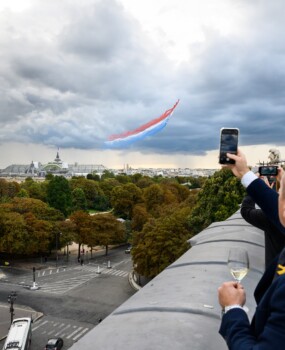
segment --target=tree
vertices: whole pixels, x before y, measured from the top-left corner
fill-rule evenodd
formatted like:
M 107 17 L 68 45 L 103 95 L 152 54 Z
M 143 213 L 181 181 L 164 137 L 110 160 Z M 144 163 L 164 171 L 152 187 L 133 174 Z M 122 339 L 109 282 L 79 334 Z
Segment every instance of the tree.
M 21 189 L 23 189 L 27 191 L 29 195 L 29 197 L 42 200 L 42 201 L 46 201 L 46 186 L 44 183 L 40 183 L 33 180 L 33 179 L 29 177 L 25 179 L 25 180 L 21 185 Z
M 22 188 L 22 190 L 21 188 L 17 195 L 17 197 L 24 198 L 29 198 L 29 194 L 28 191 Z
M 89 180 L 84 178 L 85 177 L 82 177 L 78 178 L 73 178 L 70 182 L 70 186 L 71 190 L 78 189 L 82 189 L 86 198 L 88 208 L 94 208 L 94 202 L 96 201 L 97 197 L 101 196 L 104 194 L 102 190 L 99 185 L 99 183 L 93 180 Z
M 104 195 L 99 195 L 95 198 L 93 208 L 96 210 L 101 211 L 105 211 L 111 208 L 111 206 L 110 201 L 108 197 Z
M 128 175 L 124 174 L 120 174 L 116 176 L 116 180 L 120 182 L 121 184 L 125 184 L 131 182 L 131 178 Z
M 182 255 L 189 248 L 189 244 L 187 241 L 191 235 L 188 225 L 188 216 L 191 210 L 190 208 L 185 207 L 176 210 L 170 215 L 165 216 L 158 219 L 151 218 L 144 226 L 142 232 L 136 233 L 133 239 L 133 245 L 132 254 L 135 268 L 138 273 L 146 277 L 154 277 Z
M 175 200 L 180 203 L 181 202 L 185 200 L 186 200 L 190 193 L 189 189 L 175 182 L 169 182 L 162 185 L 163 187 L 164 188 L 168 190 L 175 196 Z
M 24 215 L 27 230 L 28 234 L 28 238 L 26 244 L 25 254 L 27 255 L 36 253 L 38 254 L 42 254 L 46 253 L 49 248 L 51 242 L 53 238 L 53 223 L 50 221 L 37 219 L 33 213 L 30 212 Z
M 189 218 L 189 224 L 193 233 L 199 233 L 213 222 L 222 221 L 226 219 L 238 210 L 239 206 L 245 194 L 245 191 L 240 182 L 232 173 L 229 169 L 223 169 L 218 171 L 211 177 L 206 180 L 203 187 L 198 194 L 197 202 Z
M 22 254 L 26 252 L 29 236 L 24 218 L 19 213 L 11 212 L 4 210 L 0 207 L 0 233 L 1 231 L 0 247 L 1 251 L 11 254 Z
M 105 255 L 109 254 L 108 253 L 108 246 L 112 244 L 116 244 L 120 243 L 125 242 L 126 237 L 125 236 L 125 228 L 123 224 L 113 215 L 109 213 L 105 214 L 99 214 L 92 216 L 93 225 L 95 234 L 98 238 L 98 244 L 105 246 Z
M 2 208 L 6 208 L 10 211 L 14 211 L 20 214 L 26 214 L 30 212 L 34 214 L 37 217 L 35 218 L 50 221 L 59 221 L 64 219 L 63 215 L 60 211 L 50 207 L 45 203 L 40 200 L 29 198 L 22 197 L 22 198 L 15 197 L 10 203 L 0 205 Z
M 84 191 L 80 188 L 75 188 L 72 192 L 72 210 L 75 211 L 82 210 L 86 210 L 87 208 L 87 202 Z
M 103 190 L 105 196 L 110 199 L 111 198 L 111 194 L 114 187 L 121 186 L 121 184 L 114 178 L 108 178 L 106 179 L 105 179 L 99 183 L 100 188 Z
M 114 214 L 121 217 L 125 219 L 132 219 L 132 211 L 134 206 L 142 201 L 142 190 L 132 183 L 129 183 L 113 188 L 111 195 L 111 203 L 114 209 Z
M 139 188 L 143 189 L 148 187 L 153 184 L 154 184 L 154 182 L 150 177 L 144 176 L 145 177 L 138 178 L 137 182 L 135 183 Z
M 84 244 L 88 244 L 89 240 L 89 237 L 91 237 L 93 228 L 92 219 L 92 215 L 91 217 L 88 213 L 81 211 L 75 211 L 70 217 L 71 222 L 74 224 L 75 241 L 78 243 L 78 260 L 80 257 L 80 253 L 81 245 Z
M 87 179 L 96 181 L 100 181 L 100 176 L 97 174 L 87 174 L 87 178 L 86 176 Z
M 67 255 L 68 253 L 68 246 L 74 241 L 76 241 L 76 225 L 71 220 L 67 219 L 67 220 L 57 222 L 55 230 L 56 234 L 60 234 L 54 239 L 58 238 L 58 246 L 59 248 L 67 246 Z
M 11 182 L 7 181 L 4 179 L 0 179 L 0 202 L 4 203 L 9 201 L 12 197 L 13 199 L 19 191 L 20 189 L 20 185 L 16 182 L 15 181 Z
M 131 225 L 132 230 L 137 231 L 142 231 L 144 225 L 148 220 L 150 218 L 150 214 L 147 211 L 144 204 L 138 204 L 134 206 L 133 210 L 133 214 L 132 218 Z
M 174 195 L 167 189 L 162 186 L 163 185 L 158 184 L 154 184 L 144 189 L 143 194 L 143 196 L 145 204 L 147 211 L 153 215 L 153 216 L 158 217 L 163 214 L 163 207 L 170 204 L 173 205 L 173 204 L 178 202 Z
M 47 252 L 53 237 L 53 227 L 56 221 L 63 219 L 63 215 L 58 211 L 48 206 L 47 204 L 35 199 L 27 198 L 15 198 L 9 203 L 0 205 L 0 230 L 1 234 L 0 243 L 0 248 L 8 253 L 29 255 L 32 254 L 41 254 Z
M 47 200 L 50 206 L 61 211 L 64 215 L 66 217 L 70 211 L 71 207 L 71 191 L 69 185 L 68 180 L 62 176 L 54 176 L 49 182 L 47 189 Z
M 110 178 L 115 178 L 115 174 L 112 172 L 106 169 L 106 170 L 103 171 L 101 178 L 101 180 L 104 180 Z

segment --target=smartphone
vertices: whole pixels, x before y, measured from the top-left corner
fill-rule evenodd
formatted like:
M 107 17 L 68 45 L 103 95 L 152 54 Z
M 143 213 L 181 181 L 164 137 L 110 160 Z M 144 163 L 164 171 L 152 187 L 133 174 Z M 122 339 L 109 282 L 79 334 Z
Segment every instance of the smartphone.
M 262 176 L 277 176 L 278 174 L 278 166 L 260 166 L 259 169 L 259 174 Z
M 237 128 L 223 128 L 221 129 L 220 142 L 219 163 L 222 164 L 235 164 L 235 161 L 231 159 L 226 156 L 227 153 L 237 154 L 238 144 L 239 129 Z

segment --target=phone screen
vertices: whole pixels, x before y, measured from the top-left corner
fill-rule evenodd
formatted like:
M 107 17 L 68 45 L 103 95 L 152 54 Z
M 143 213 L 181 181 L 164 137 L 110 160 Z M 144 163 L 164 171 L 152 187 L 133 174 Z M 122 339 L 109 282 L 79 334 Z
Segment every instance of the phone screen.
M 278 167 L 276 166 L 263 166 L 259 167 L 259 172 L 261 176 L 277 176 L 278 174 Z
M 226 156 L 226 152 L 227 153 L 237 154 L 238 142 L 238 136 L 239 130 L 237 129 L 223 129 L 221 130 L 220 151 L 220 161 L 219 159 L 220 164 L 234 164 L 235 162 L 236 161 L 230 159 Z

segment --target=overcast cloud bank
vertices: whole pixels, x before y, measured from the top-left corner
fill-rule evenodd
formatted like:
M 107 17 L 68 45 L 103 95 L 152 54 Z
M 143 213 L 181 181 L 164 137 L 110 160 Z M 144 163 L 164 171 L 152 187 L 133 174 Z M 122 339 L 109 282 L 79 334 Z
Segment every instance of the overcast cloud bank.
M 0 39 L 1 49 L 0 72 L 0 141 L 2 145 L 8 142 L 39 144 L 55 147 L 89 150 L 103 150 L 103 144 L 109 135 L 133 129 L 158 116 L 180 99 L 179 104 L 167 126 L 161 133 L 132 145 L 129 150 L 146 154 L 179 154 L 202 155 L 217 148 L 220 128 L 226 126 L 241 128 L 241 145 L 258 145 L 267 144 L 284 145 L 285 125 L 284 121 L 285 109 L 284 96 L 285 78 L 285 43 L 282 34 L 285 30 L 285 17 L 284 2 L 280 0 L 269 1 L 263 0 L 252 2 L 238 0 L 232 3 L 234 14 L 239 13 L 238 28 L 226 35 L 209 26 L 203 28 L 204 39 L 196 42 L 187 42 L 187 30 L 184 35 L 189 55 L 176 62 L 165 54 L 164 43 L 155 41 L 122 2 L 114 0 L 85 0 L 79 1 L 62 0 L 58 1 L 33 1 L 31 6 L 20 12 L 4 9 L 0 11 Z M 179 2 L 168 1 L 170 14 L 172 5 L 179 7 Z M 189 20 L 196 14 L 192 11 L 189 15 Z

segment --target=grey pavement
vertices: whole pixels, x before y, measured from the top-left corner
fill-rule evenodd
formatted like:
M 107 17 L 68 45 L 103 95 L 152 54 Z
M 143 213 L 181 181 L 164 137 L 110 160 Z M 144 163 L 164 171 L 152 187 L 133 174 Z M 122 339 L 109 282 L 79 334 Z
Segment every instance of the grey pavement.
M 1 303 L 0 304 L 0 340 L 1 340 L 6 337 L 9 330 L 11 321 L 10 306 L 7 301 L 7 304 Z M 26 317 L 30 317 L 35 321 L 43 316 L 43 314 L 25 306 L 17 305 L 19 306 L 14 306 L 14 319 L 17 318 Z
M 6 337 L 10 327 L 11 317 L 10 310 L 10 306 L 7 301 L 7 304 L 1 303 L 0 304 L 0 340 L 4 339 Z M 32 317 L 32 318 L 34 322 L 43 316 L 43 313 L 37 311 L 26 306 L 17 305 L 14 305 L 14 318 L 28 317 Z M 135 290 L 139 290 L 141 287 L 137 284 L 136 277 L 133 271 L 129 273 L 129 281 L 131 285 Z
M 10 309 L 9 303 L 0 303 L 0 340 L 6 337 L 9 330 L 11 318 Z M 33 261 L 31 258 L 31 261 L 23 261 L 19 262 L 12 267 L 18 269 L 25 271 L 32 270 L 33 267 L 35 267 L 37 271 L 43 269 L 51 268 L 55 268 L 55 261 L 51 262 L 48 261 L 46 264 L 39 261 Z M 37 311 L 28 307 L 21 305 L 14 305 L 14 318 L 27 317 L 31 317 L 35 321 L 43 316 L 43 313 Z M 141 288 L 138 282 L 141 282 L 132 270 L 129 274 L 129 282 L 133 289 L 138 290 Z M 73 252 L 71 261 L 78 261 L 74 258 L 76 257 L 76 252 Z M 12 266 L 7 267 L 3 268 L 2 266 L 2 271 L 9 270 Z M 62 260 L 58 262 L 58 267 L 62 266 Z M 77 263 L 74 265 L 78 265 Z M 87 268 L 87 264 L 85 268 Z M 32 272 L 31 275 L 32 278 Z

